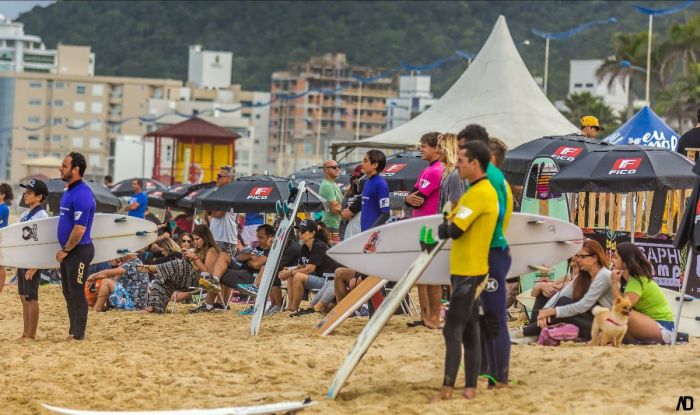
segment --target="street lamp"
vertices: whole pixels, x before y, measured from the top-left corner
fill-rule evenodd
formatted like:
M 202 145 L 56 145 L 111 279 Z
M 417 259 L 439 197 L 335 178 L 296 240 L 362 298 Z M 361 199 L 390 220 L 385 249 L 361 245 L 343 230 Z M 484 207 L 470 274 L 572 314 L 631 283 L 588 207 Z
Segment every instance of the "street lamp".
M 547 95 L 548 77 L 549 46 L 550 39 L 557 40 L 565 39 L 573 36 L 593 26 L 604 24 L 615 24 L 618 20 L 614 17 L 610 17 L 606 20 L 596 20 L 584 23 L 569 30 L 568 31 L 552 33 L 545 32 L 532 28 L 531 31 L 534 35 L 545 39 L 545 52 L 544 75 L 543 87 L 545 96 Z
M 689 0 L 674 7 L 666 9 L 655 9 L 636 5 L 632 6 L 641 13 L 649 16 L 648 31 L 647 60 L 645 95 L 645 100 L 648 106 L 650 103 L 650 94 L 651 52 L 652 38 L 653 16 L 663 16 L 673 14 L 683 10 L 692 5 L 696 1 L 692 0 Z

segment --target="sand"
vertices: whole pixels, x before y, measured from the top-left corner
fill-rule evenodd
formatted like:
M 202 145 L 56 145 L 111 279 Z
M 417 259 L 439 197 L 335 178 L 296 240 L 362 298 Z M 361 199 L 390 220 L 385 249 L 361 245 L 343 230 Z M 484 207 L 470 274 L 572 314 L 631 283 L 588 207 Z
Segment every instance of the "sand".
M 292 319 L 285 313 L 265 318 L 259 338 L 248 337 L 250 318 L 235 311 L 187 315 L 188 305 L 179 306 L 175 314 L 147 315 L 131 312 L 90 313 L 86 341 L 66 343 L 67 317 L 59 286 L 42 286 L 40 293 L 42 311 L 37 341 L 17 341 L 21 331 L 21 310 L 15 287 L 7 287 L 0 297 L 0 414 L 45 414 L 39 403 L 83 409 L 124 410 L 207 408 L 258 404 L 311 397 L 320 403 L 303 413 L 315 414 L 442 413 L 520 413 L 643 414 L 674 412 L 680 395 L 695 395 L 696 406 L 700 400 L 700 343 L 697 339 L 672 351 L 667 347 L 657 346 L 610 348 L 570 345 L 555 348 L 529 345 L 513 346 L 511 376 L 516 382 L 506 390 L 488 390 L 480 386 L 478 398 L 470 402 L 459 397 L 434 405 L 427 404 L 442 380 L 444 346 L 441 332 L 405 326 L 408 317 L 398 316 L 393 318 L 358 367 L 336 402 L 323 399 L 327 386 L 367 319 L 355 317 L 342 325 L 333 336 L 322 338 L 311 334 L 311 326 L 320 319 L 317 314 Z

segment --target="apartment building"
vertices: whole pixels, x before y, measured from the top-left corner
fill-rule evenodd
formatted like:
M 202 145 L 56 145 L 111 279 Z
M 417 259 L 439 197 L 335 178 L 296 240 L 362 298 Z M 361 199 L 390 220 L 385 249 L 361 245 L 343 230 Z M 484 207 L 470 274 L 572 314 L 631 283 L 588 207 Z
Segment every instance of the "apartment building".
M 329 156 L 328 149 L 331 144 L 370 137 L 384 131 L 386 123 L 387 98 L 396 96 L 396 78 L 392 77 L 373 79 L 369 82 L 360 82 L 377 76 L 381 71 L 366 67 L 349 65 L 345 53 L 335 53 L 313 58 L 289 71 L 275 72 L 272 77 L 269 142 L 268 163 L 275 166 L 276 174 L 287 174 L 302 168 L 319 164 Z
M 47 49 L 39 36 L 24 34 L 24 25 L 18 22 L 14 22 L 0 14 L 0 72 L 60 73 L 58 58 L 62 44 L 56 49 Z M 71 62 L 78 62 L 75 56 L 71 56 L 75 51 L 79 54 L 81 59 L 87 58 L 87 65 L 80 64 L 81 68 L 86 67 L 89 75 L 94 75 L 94 54 L 88 52 L 87 57 L 80 48 L 68 47 L 69 51 L 64 50 L 63 57 Z M 63 73 L 69 72 L 73 69 L 64 63 Z
M 54 73 L 16 72 L 0 73 L 0 180 L 18 182 L 29 173 L 24 161 L 47 156 L 62 159 L 70 150 L 85 153 L 88 165 L 86 177 L 99 179 L 113 170 L 113 143 L 120 135 L 134 135 L 141 136 L 154 128 L 154 124 L 142 121 L 138 117 L 147 114 L 149 100 L 153 98 L 180 98 L 168 96 L 177 92 L 182 83 L 178 80 L 90 76 L 90 60 L 85 58 L 85 51 L 68 48 L 75 54 L 61 55 L 60 50 L 56 60 L 66 69 L 64 73 Z

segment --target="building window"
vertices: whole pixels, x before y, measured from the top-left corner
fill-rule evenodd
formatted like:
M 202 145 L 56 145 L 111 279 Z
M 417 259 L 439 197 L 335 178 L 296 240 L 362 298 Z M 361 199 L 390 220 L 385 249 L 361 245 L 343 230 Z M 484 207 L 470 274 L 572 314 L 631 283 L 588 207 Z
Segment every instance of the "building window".
M 29 141 L 39 141 L 40 139 L 41 138 L 37 135 L 30 135 L 27 137 Z
M 103 96 L 104 92 L 104 86 L 102 85 L 92 85 L 92 95 L 95 96 Z
M 101 157 L 100 155 L 90 154 L 88 159 L 90 167 L 91 166 L 99 166 L 101 163 Z
M 39 153 L 37 152 L 27 152 L 27 159 L 35 159 L 39 157 Z
M 584 85 L 581 83 L 574 83 L 574 87 L 576 88 L 580 88 Z
M 63 123 L 63 119 L 59 117 L 55 117 L 54 119 L 53 117 L 52 124 L 55 125 L 59 125 Z
M 54 106 L 57 107 L 63 107 L 63 101 L 61 100 L 54 100 Z
M 62 140 L 62 136 L 60 135 L 52 135 L 51 137 L 52 141 L 57 142 L 61 141 Z
M 54 83 L 54 88 L 57 89 L 63 89 L 64 87 L 64 83 L 62 82 L 58 82 L 58 81 Z
M 91 112 L 94 114 L 101 114 L 103 110 L 103 107 L 101 102 L 92 102 L 91 105 Z
M 91 137 L 90 140 L 89 145 L 90 149 L 97 149 L 101 148 L 102 144 L 102 142 L 100 138 L 98 137 Z
M 29 84 L 30 88 L 41 88 L 42 86 L 42 82 L 40 81 L 31 81 Z
M 102 124 L 100 121 L 96 120 L 95 120 L 92 122 L 90 127 L 92 131 L 100 131 L 102 128 Z
M 584 85 L 588 88 L 592 88 L 594 86 L 593 83 L 587 83 Z
M 84 95 L 86 91 L 86 87 L 83 85 L 77 85 L 76 88 L 76 93 L 82 95 Z
M 74 137 L 72 141 L 74 147 L 82 148 L 84 145 L 84 138 L 82 137 Z
M 39 99 L 30 99 L 29 101 L 29 105 L 32 106 L 40 106 L 41 104 L 41 100 Z
M 29 116 L 28 119 L 28 123 L 39 123 L 40 121 L 40 117 L 36 116 Z
M 76 101 L 75 103 L 74 101 L 74 112 L 80 113 L 84 113 L 85 111 L 86 106 L 85 102 L 80 101 Z

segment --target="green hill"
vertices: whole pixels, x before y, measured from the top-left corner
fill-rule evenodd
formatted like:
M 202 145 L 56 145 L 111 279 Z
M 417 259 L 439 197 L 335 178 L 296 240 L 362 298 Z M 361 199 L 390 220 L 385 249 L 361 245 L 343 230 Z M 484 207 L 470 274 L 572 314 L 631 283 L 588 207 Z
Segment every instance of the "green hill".
M 455 49 L 476 52 L 488 35 L 498 15 L 505 14 L 514 39 L 530 71 L 536 76 L 543 76 L 544 41 L 530 33 L 531 27 L 552 33 L 567 30 L 585 21 L 618 17 L 618 24 L 597 26 L 566 40 L 552 41 L 550 56 L 550 98 L 562 99 L 568 90 L 569 59 L 604 58 L 612 54 L 612 34 L 616 31 L 632 32 L 647 30 L 647 18 L 634 10 L 631 2 L 606 1 L 458 2 L 310 2 L 128 1 L 61 1 L 45 8 L 35 8 L 19 17 L 27 33 L 41 36 L 49 48 L 59 43 L 90 45 L 96 54 L 96 74 L 105 75 L 187 78 L 187 45 L 199 43 L 208 49 L 234 51 L 233 80 L 250 89 L 269 90 L 271 72 L 286 69 L 290 62 L 302 62 L 311 56 L 327 52 L 346 52 L 351 63 L 387 68 L 397 67 L 400 63 L 425 64 L 453 54 Z M 464 70 L 465 62 L 455 62 L 433 71 L 433 90 L 438 95 L 444 92 Z M 656 18 L 654 28 L 658 38 L 672 22 L 683 21 L 700 7 L 693 6 L 682 13 Z M 646 2 L 650 6 L 669 7 L 667 2 Z M 523 40 L 530 40 L 530 46 L 523 45 Z

